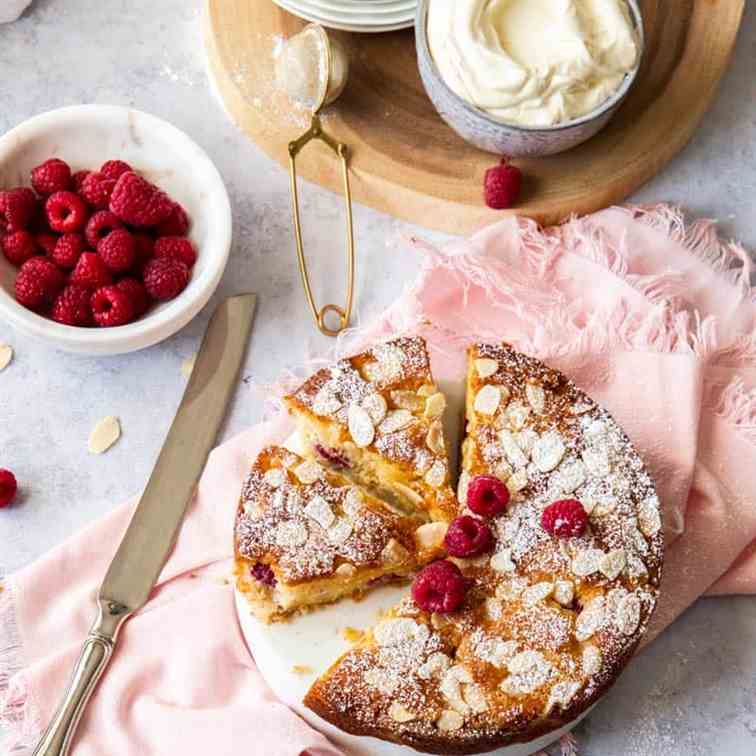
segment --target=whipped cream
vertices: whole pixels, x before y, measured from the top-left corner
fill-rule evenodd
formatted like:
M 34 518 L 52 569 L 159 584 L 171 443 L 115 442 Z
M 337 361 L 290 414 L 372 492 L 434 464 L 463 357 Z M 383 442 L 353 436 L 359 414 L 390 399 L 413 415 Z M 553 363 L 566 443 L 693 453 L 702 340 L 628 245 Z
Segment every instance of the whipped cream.
M 589 113 L 613 95 L 637 63 L 640 52 L 639 38 L 625 0 L 430 0 L 427 29 L 430 51 L 444 81 L 461 98 L 500 121 L 525 126 L 553 126 Z

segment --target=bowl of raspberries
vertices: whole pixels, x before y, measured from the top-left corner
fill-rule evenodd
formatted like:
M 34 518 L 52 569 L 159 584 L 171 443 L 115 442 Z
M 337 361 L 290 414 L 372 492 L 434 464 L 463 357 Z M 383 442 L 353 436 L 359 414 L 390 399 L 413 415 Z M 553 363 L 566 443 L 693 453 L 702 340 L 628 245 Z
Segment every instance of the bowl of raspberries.
M 48 112 L 29 120 L 0 138 L 0 315 L 24 333 L 63 350 L 89 354 L 117 354 L 156 344 L 182 328 L 207 302 L 220 281 L 229 253 L 231 238 L 230 202 L 219 174 L 205 153 L 185 134 L 164 121 L 132 109 L 107 106 L 80 106 Z

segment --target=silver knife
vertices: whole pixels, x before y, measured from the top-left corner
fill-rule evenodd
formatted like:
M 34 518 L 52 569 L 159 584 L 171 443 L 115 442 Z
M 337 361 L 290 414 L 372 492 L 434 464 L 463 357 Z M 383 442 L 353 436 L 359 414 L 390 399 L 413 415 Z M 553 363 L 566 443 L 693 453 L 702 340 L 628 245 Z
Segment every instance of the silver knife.
M 97 601 L 99 611 L 76 664 L 65 696 L 35 751 L 33 756 L 65 756 L 88 700 L 114 652 L 119 632 L 125 620 L 144 605 L 172 549 L 187 507 L 226 413 L 226 409 L 235 387 L 253 322 L 256 298 L 253 293 L 228 298 L 218 306 L 210 322 L 182 400 L 145 490 L 100 589 Z

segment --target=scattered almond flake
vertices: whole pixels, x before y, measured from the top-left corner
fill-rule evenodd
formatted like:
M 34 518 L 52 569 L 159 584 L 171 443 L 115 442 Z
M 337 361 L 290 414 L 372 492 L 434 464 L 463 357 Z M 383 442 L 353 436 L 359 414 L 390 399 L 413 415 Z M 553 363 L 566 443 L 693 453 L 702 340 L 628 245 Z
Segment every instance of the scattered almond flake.
M 575 636 L 578 641 L 583 641 L 593 636 L 603 625 L 605 621 L 605 600 L 603 596 L 598 596 L 587 605 L 578 616 L 575 629 Z
M 436 721 L 436 725 L 441 732 L 452 732 L 461 728 L 464 722 L 463 717 L 457 712 L 453 710 L 444 710 Z
M 323 467 L 316 462 L 307 460 L 303 462 L 296 467 L 293 471 L 299 480 L 304 484 L 310 484 L 314 483 L 323 477 L 324 473 Z
M 377 643 L 381 646 L 395 646 L 407 641 L 415 640 L 421 632 L 421 628 L 424 628 L 427 634 L 427 628 L 420 624 L 409 618 L 386 619 L 375 627 L 373 633 Z
M 627 636 L 632 636 L 637 629 L 640 622 L 641 606 L 641 602 L 638 596 L 634 594 L 626 594 L 619 602 L 613 618 L 614 624 L 620 632 Z
M 416 673 L 419 678 L 427 680 L 441 676 L 451 665 L 451 659 L 445 654 L 441 652 L 436 652 L 431 654 L 423 664 L 418 667 Z
M 608 454 L 607 449 L 603 447 L 590 447 L 583 450 L 582 455 L 582 459 L 590 475 L 599 478 L 605 478 L 611 473 L 611 466 Z
M 501 391 L 499 387 L 492 385 L 484 385 L 478 392 L 474 401 L 474 409 L 476 413 L 484 415 L 494 415 L 499 406 L 501 399 Z
M 397 675 L 387 675 L 383 669 L 378 668 L 369 669 L 365 672 L 364 677 L 365 682 L 375 688 L 381 693 L 388 696 L 393 694 L 399 686 L 401 681 Z
M 457 494 L 459 502 L 464 507 L 467 503 L 467 499 L 470 480 L 470 475 L 465 470 L 459 475 Z
M 509 478 L 513 475 L 514 471 L 508 462 L 504 460 L 500 460 L 495 466 L 493 471 L 494 475 L 500 479 L 501 481 L 506 483 Z
M 517 674 L 527 671 L 537 666 L 544 660 L 543 656 L 539 652 L 532 650 L 525 650 L 512 657 L 507 663 L 507 667 L 510 673 Z
M 507 459 L 515 469 L 526 467 L 528 460 L 513 434 L 509 430 L 503 429 L 498 433 L 498 438 L 505 455 Z
M 405 561 L 409 556 L 408 550 L 399 542 L 395 539 L 391 538 L 381 552 L 381 558 L 384 563 L 389 564 L 399 564 Z
M 588 403 L 579 403 L 573 405 L 570 410 L 572 414 L 578 416 L 590 411 L 594 407 Z
M 465 684 L 462 689 L 463 699 L 473 713 L 478 714 L 487 711 L 489 707 L 488 702 L 480 686 L 476 684 Z
M 484 358 L 479 358 L 474 361 L 474 365 L 479 377 L 485 379 L 494 375 L 498 370 L 498 363 L 496 360 Z
M 626 555 L 624 549 L 615 549 L 604 555 L 600 560 L 599 569 L 610 581 L 616 579 L 622 572 L 626 565 Z
M 648 571 L 644 563 L 636 554 L 630 552 L 626 554 L 627 562 L 627 568 L 629 576 L 636 579 L 648 576 Z
M 348 642 L 352 643 L 356 643 L 361 641 L 365 635 L 364 631 L 351 627 L 347 626 L 342 629 L 341 632 L 342 637 Z
M 337 413 L 342 407 L 342 403 L 338 398 L 334 386 L 334 382 L 330 382 L 322 386 L 312 401 L 312 411 L 317 415 L 327 417 Z
M 373 442 L 375 435 L 375 429 L 370 414 L 363 408 L 356 404 L 350 404 L 348 411 L 348 428 L 351 436 L 355 444 L 359 447 L 363 448 L 368 446 Z
M 437 460 L 425 474 L 424 479 L 427 484 L 433 488 L 440 488 L 446 480 L 446 467 L 443 461 Z
M 390 395 L 392 402 L 398 407 L 413 412 L 419 412 L 423 410 L 425 402 L 415 391 L 401 389 L 391 391 Z
M 529 456 L 535 443 L 539 437 L 537 432 L 530 428 L 526 428 L 515 434 L 515 440 L 524 453 Z
M 525 389 L 526 398 L 533 410 L 538 414 L 542 414 L 545 408 L 546 398 L 545 392 L 542 386 L 534 383 L 527 383 Z
M 603 550 L 592 548 L 587 548 L 579 550 L 571 562 L 571 570 L 576 576 L 585 577 L 599 571 L 604 554 Z
M 508 581 L 501 583 L 496 587 L 495 592 L 496 597 L 505 600 L 516 600 L 529 585 L 526 579 L 518 576 L 514 576 Z
M 554 496 L 572 493 L 584 483 L 586 478 L 586 469 L 583 463 L 577 459 L 572 458 L 566 460 L 560 465 L 553 478 L 552 485 Z
M 617 506 L 617 499 L 613 496 L 609 494 L 605 494 L 590 498 L 592 499 L 589 513 L 591 518 L 597 520 L 610 515 L 614 512 Z
M 182 362 L 180 366 L 180 371 L 183 377 L 188 379 L 191 375 L 193 371 L 196 361 L 197 355 L 196 353 L 185 358 Z M 0 367 L 2 363 L 2 359 L 0 354 Z
M 351 564 L 347 563 L 343 563 L 339 565 L 335 572 L 339 576 L 348 578 L 353 576 L 356 572 L 356 568 Z
M 523 490 L 528 484 L 528 475 L 524 469 L 520 469 L 515 472 L 506 482 L 507 489 L 512 496 Z
M 380 432 L 384 434 L 389 434 L 397 432 L 411 425 L 415 420 L 414 416 L 408 410 L 401 409 L 389 411 L 379 428 Z
M 320 495 L 314 495 L 304 509 L 305 514 L 320 525 L 323 529 L 327 530 L 334 522 L 336 518 L 329 502 Z
M 448 528 L 448 524 L 443 522 L 433 522 L 421 525 L 415 531 L 414 537 L 418 545 L 421 549 L 434 549 L 440 547 L 445 537 Z
M 446 670 L 441 679 L 439 686 L 439 690 L 454 710 L 463 715 L 469 714 L 469 706 L 463 698 L 461 688 L 461 683 L 472 683 L 473 679 L 468 669 L 461 665 L 455 665 Z
M 574 582 L 567 580 L 556 580 L 554 587 L 554 599 L 561 605 L 567 607 L 571 606 L 575 597 Z
M 388 406 L 384 397 L 380 394 L 376 393 L 372 393 L 365 397 L 362 402 L 362 407 L 368 414 L 373 424 L 377 426 L 382 422 L 386 415 L 388 410 Z
M 285 521 L 278 524 L 275 533 L 275 541 L 277 545 L 286 548 L 290 548 L 303 545 L 307 542 L 309 533 L 305 524 L 300 521 Z
M 503 612 L 503 606 L 501 601 L 491 597 L 485 599 L 485 608 L 487 616 L 494 621 L 501 619 Z
M 603 661 L 602 654 L 599 648 L 593 645 L 587 645 L 583 648 L 582 657 L 582 671 L 585 677 L 590 677 L 596 674 L 600 671 Z
M 96 424 L 89 437 L 88 446 L 90 453 L 97 454 L 102 454 L 112 447 L 119 440 L 121 433 L 121 429 L 119 419 L 114 416 L 107 416 L 101 420 Z
M 292 673 L 299 675 L 308 675 L 313 674 L 314 670 L 309 665 L 302 665 L 296 664 L 292 666 Z
M 645 536 L 652 537 L 661 530 L 662 524 L 660 513 L 660 503 L 657 495 L 652 495 L 641 502 L 639 506 L 637 515 L 639 529 Z
M 555 706 L 559 706 L 563 708 L 567 707 L 573 699 L 575 695 L 581 687 L 580 683 L 569 680 L 556 683 L 552 688 L 545 709 L 546 714 L 552 711 Z
M 522 597 L 522 601 L 525 606 L 530 607 L 548 598 L 554 592 L 554 584 L 550 582 L 540 582 L 530 587 L 523 592 Z
M 549 472 L 557 467 L 563 458 L 565 451 L 565 445 L 559 433 L 555 431 L 549 431 L 541 436 L 539 440 L 534 444 L 531 454 L 532 460 L 541 472 Z
M 378 364 L 377 370 L 379 377 L 379 382 L 392 382 L 402 377 L 405 361 L 405 353 L 400 347 L 392 343 L 377 344 L 372 350 L 373 355 L 376 359 Z
M 423 505 L 424 503 L 423 497 L 417 492 L 408 486 L 395 481 L 392 484 L 395 490 L 411 502 L 417 506 Z
M 514 571 L 515 565 L 511 557 L 511 550 L 506 549 L 497 552 L 491 557 L 490 564 L 491 568 L 497 572 L 502 572 L 506 573 Z
M 345 514 L 351 517 L 356 517 L 358 513 L 363 507 L 363 498 L 361 492 L 356 487 L 350 487 L 345 495 L 342 507 Z
M 284 484 L 286 480 L 286 473 L 280 468 L 271 468 L 264 474 L 263 478 L 266 484 L 273 488 L 277 488 Z
M 520 644 L 516 641 L 511 640 L 505 641 L 496 636 L 486 634 L 483 630 L 477 629 L 474 633 L 471 640 L 471 645 L 475 655 L 482 660 L 498 668 L 505 668 L 508 662 L 518 654 L 520 650 Z
M 417 391 L 418 395 L 423 397 L 428 398 L 438 393 L 436 386 L 432 384 L 425 383 L 419 387 Z
M 388 713 L 391 719 L 399 723 L 404 723 L 412 721 L 416 719 L 416 715 L 399 702 L 397 701 L 393 701 L 389 708 Z
M 331 543 L 339 545 L 345 543 L 352 534 L 353 530 L 352 522 L 346 517 L 337 519 L 334 525 L 330 527 L 327 531 L 328 538 Z
M 626 531 L 626 536 L 627 540 L 635 551 L 642 555 L 648 554 L 649 549 L 648 544 L 640 530 L 634 525 L 630 525 Z
M 439 455 L 444 455 L 446 451 L 443 436 L 443 428 L 441 422 L 435 419 L 430 426 L 426 438 L 426 444 L 431 451 Z
M 0 371 L 5 370 L 11 362 L 13 358 L 14 352 L 11 346 L 4 344 L 0 344 Z
M 501 689 L 508 694 L 517 696 L 531 693 L 545 685 L 556 674 L 552 665 L 537 651 L 524 651 L 508 662 L 508 667 L 511 673 L 500 685 Z
M 424 412 L 424 416 L 430 419 L 442 417 L 446 407 L 446 398 L 442 393 L 438 392 L 428 397 L 425 404 Z
M 526 424 L 531 411 L 530 407 L 525 405 L 520 402 L 512 402 L 507 408 L 504 413 L 503 420 L 510 429 L 516 431 L 523 429 Z

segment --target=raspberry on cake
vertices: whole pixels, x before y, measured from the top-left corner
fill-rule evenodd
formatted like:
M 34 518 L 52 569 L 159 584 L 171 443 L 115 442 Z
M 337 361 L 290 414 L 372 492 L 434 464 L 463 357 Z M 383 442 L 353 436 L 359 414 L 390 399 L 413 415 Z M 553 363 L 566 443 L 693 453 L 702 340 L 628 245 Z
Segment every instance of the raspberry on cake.
M 255 615 L 265 622 L 277 621 L 292 613 L 363 591 L 376 582 L 406 577 L 422 565 L 439 556 L 442 538 L 427 539 L 428 526 L 422 518 L 400 515 L 383 502 L 351 484 L 342 474 L 280 447 L 271 447 L 261 451 L 243 488 L 235 525 L 235 544 L 237 587 L 246 596 Z

